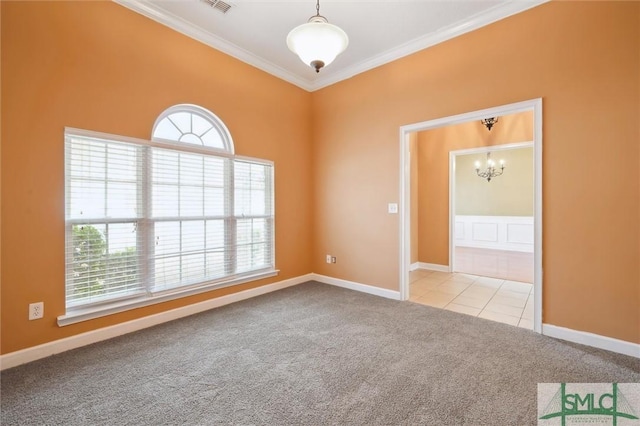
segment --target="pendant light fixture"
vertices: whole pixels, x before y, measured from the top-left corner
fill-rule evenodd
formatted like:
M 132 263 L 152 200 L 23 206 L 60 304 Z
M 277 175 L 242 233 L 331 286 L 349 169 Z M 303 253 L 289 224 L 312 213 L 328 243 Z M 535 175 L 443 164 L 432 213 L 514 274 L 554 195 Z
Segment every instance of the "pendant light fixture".
M 303 62 L 313 68 L 318 73 L 321 68 L 328 65 L 341 53 L 345 50 L 348 45 L 348 36 L 342 29 L 329 23 L 325 17 L 320 15 L 319 8 L 319 0 L 316 1 L 316 15 L 309 18 L 308 22 L 297 27 L 290 31 L 287 37 L 287 45 L 290 50 L 298 55 Z
M 481 123 L 486 126 L 489 131 L 491 130 L 494 125 L 498 122 L 498 117 L 489 117 L 491 118 L 480 119 Z

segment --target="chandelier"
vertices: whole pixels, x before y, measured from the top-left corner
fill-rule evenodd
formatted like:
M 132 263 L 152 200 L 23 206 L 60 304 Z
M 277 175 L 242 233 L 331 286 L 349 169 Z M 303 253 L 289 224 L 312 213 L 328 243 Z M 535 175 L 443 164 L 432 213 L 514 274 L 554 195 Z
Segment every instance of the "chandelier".
M 348 45 L 348 36 L 342 29 L 329 23 L 325 17 L 320 15 L 319 8 L 319 0 L 316 1 L 316 15 L 310 17 L 307 23 L 298 26 L 289 32 L 286 40 L 288 48 L 293 52 L 297 54 L 304 63 L 312 67 L 318 73 L 321 68 L 328 65 L 341 53 L 345 50 Z
M 481 164 L 478 160 L 475 163 L 476 172 L 478 176 L 487 180 L 487 182 L 490 182 L 492 178 L 502 175 L 505 167 L 504 160 L 500 160 L 500 167 L 496 169 L 496 164 L 490 157 L 490 151 L 487 154 L 486 168 L 483 170 L 480 169 Z

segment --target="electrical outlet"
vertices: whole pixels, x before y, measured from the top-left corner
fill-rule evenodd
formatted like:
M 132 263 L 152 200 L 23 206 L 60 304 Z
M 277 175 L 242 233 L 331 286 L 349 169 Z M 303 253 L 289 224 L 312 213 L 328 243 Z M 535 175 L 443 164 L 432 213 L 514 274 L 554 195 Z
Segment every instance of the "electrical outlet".
M 32 320 L 39 319 L 43 318 L 44 312 L 44 303 L 42 302 L 36 302 L 38 303 L 33 303 L 29 304 L 29 320 Z
M 337 257 L 331 257 L 331 263 L 334 263 L 335 264 L 337 259 L 335 258 Z
M 328 254 L 326 256 L 326 263 L 332 263 L 332 256 Z

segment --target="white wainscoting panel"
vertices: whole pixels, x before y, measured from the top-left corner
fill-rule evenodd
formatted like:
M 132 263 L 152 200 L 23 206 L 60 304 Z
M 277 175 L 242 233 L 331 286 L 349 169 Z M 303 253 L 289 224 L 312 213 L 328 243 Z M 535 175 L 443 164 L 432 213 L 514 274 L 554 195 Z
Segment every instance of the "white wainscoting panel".
M 476 216 L 456 215 L 455 220 L 455 245 L 460 246 L 524 252 L 532 253 L 534 249 L 534 218 L 521 216 Z
M 507 243 L 524 244 L 533 245 L 533 237 L 534 233 L 533 228 L 533 224 L 523 224 L 507 223 Z
M 477 221 L 479 222 L 471 222 L 472 236 L 472 241 L 487 242 L 493 243 L 498 241 L 498 223 L 488 223 Z

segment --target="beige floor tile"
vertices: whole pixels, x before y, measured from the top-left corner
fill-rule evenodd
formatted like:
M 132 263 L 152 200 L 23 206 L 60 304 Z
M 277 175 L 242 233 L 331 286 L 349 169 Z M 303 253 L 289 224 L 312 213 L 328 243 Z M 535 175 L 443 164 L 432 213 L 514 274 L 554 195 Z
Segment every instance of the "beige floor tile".
M 499 304 L 513 307 L 518 308 L 522 311 L 526 304 L 526 299 L 502 296 L 499 291 L 491 300 L 491 303 Z
M 409 301 L 420 303 L 419 302 L 420 295 L 412 293 L 410 293 L 409 297 Z
M 452 281 L 465 283 L 469 283 L 469 284 L 473 282 L 479 278 L 478 276 L 468 274 L 460 273 L 455 273 L 450 279 L 449 281 Z
M 455 275 L 453 273 L 436 271 L 432 271 L 432 272 L 430 275 L 430 277 L 442 279 L 442 281 L 448 280 L 449 279 Z
M 421 295 L 438 287 L 441 283 L 429 281 L 425 279 L 422 279 L 410 284 L 410 294 L 416 294 Z
M 458 296 L 462 302 L 459 304 L 464 304 L 468 306 L 477 307 L 483 307 L 493 298 L 489 295 L 479 295 L 473 294 L 469 295 L 464 292 Z
M 505 290 L 507 290 L 528 294 L 531 290 L 533 288 L 532 284 L 520 282 L 512 281 L 505 281 L 501 288 Z
M 428 276 L 421 278 L 411 283 L 411 284 L 428 283 L 432 283 L 436 280 L 434 280 Z
M 531 307 L 533 307 L 534 301 L 534 295 L 532 294 L 530 294 L 527 299 L 527 305 L 531 305 Z
M 473 316 L 477 316 L 481 311 L 481 309 L 454 303 L 448 303 L 450 304 L 446 305 L 444 309 Z
M 504 280 L 500 279 L 493 278 L 487 277 L 479 277 L 478 279 L 474 281 L 474 285 L 478 285 L 487 287 L 496 288 L 496 289 L 500 287 L 504 282 Z
M 484 298 L 477 298 L 469 297 L 461 295 L 457 297 L 451 302 L 453 303 L 479 309 L 483 309 L 486 305 L 490 299 L 490 297 Z
M 418 287 L 411 285 L 409 292 L 409 299 L 412 300 L 415 298 L 421 297 L 423 295 L 427 292 L 431 290 L 431 289 L 426 288 L 422 287 Z
M 527 293 L 521 293 L 503 289 L 504 285 L 503 287 L 499 288 L 496 294 L 496 296 L 515 298 L 523 300 L 526 304 L 527 298 L 528 300 L 529 294 Z
M 497 289 L 489 287 L 478 285 L 474 283 L 463 291 L 463 295 L 471 297 L 479 296 L 488 297 L 486 296 L 492 297 L 496 293 Z
M 416 289 L 411 289 L 409 295 L 410 295 L 409 298 L 410 300 L 415 301 L 414 299 L 422 297 L 425 294 L 431 290 L 419 291 L 414 290 Z
M 522 318 L 521 318 L 518 324 L 518 327 L 525 328 L 531 330 L 533 330 L 534 327 L 533 322 L 534 321 Z
M 445 293 L 451 294 L 457 296 L 471 284 L 467 283 L 455 282 L 451 280 L 448 280 L 438 286 L 435 290 Z
M 534 316 L 533 296 L 530 296 L 529 301 L 528 299 L 527 303 L 524 308 L 521 316 L 523 319 L 530 320 L 532 321 Z
M 483 310 L 478 316 L 478 317 L 503 323 L 515 326 L 517 326 L 520 320 L 519 318 L 499 313 L 487 311 Z
M 414 282 L 430 275 L 432 271 L 429 271 L 421 269 L 416 269 L 418 270 L 411 271 L 409 274 L 410 282 Z
M 419 297 L 418 302 L 424 304 L 435 307 L 443 308 L 453 300 L 456 296 L 445 293 L 443 293 L 436 291 L 431 291 Z
M 423 281 L 438 285 L 442 283 L 447 280 L 447 278 L 442 276 L 434 276 L 433 274 L 421 279 L 421 281 Z
M 534 267 L 534 258 L 533 253 L 516 252 L 508 251 L 462 247 L 455 247 L 455 259 L 457 271 L 483 276 L 493 277 L 529 283 L 533 283 Z
M 523 308 L 521 308 L 505 305 L 494 301 L 495 297 L 486 305 L 483 311 L 486 311 L 503 314 L 515 317 L 519 319 L 521 318 L 523 312 Z

